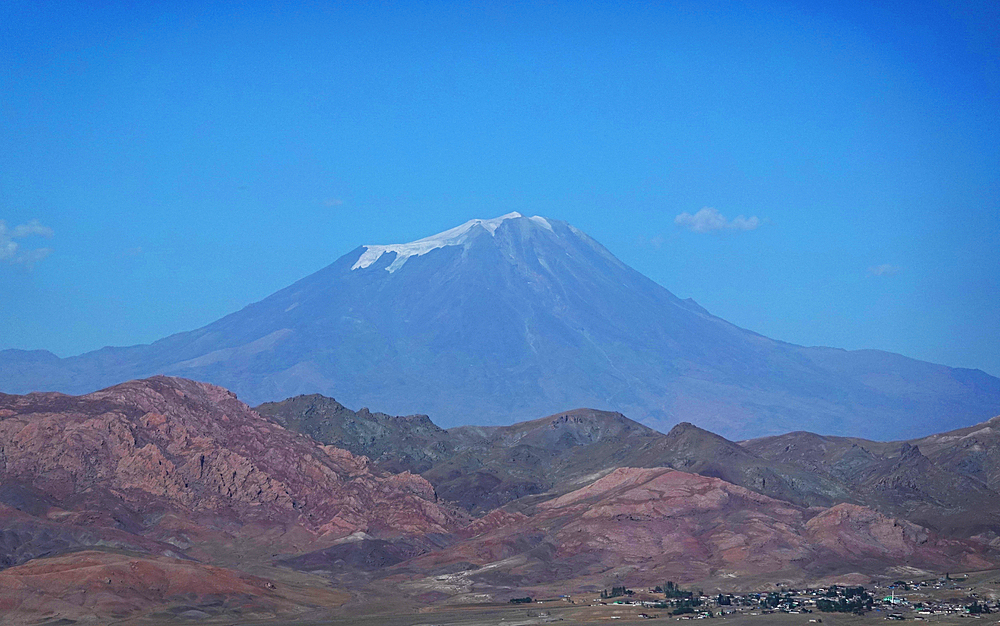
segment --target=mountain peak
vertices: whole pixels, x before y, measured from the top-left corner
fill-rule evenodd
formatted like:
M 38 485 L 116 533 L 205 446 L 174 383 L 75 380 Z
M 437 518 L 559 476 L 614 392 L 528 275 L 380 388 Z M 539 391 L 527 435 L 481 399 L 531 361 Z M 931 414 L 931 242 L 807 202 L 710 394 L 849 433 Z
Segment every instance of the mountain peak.
M 526 217 L 516 211 L 491 219 L 472 219 L 459 226 L 428 237 L 404 244 L 374 245 L 365 245 L 365 251 L 351 268 L 352 270 L 368 268 L 387 252 L 396 253 L 396 259 L 384 269 L 390 273 L 396 272 L 411 256 L 420 256 L 441 247 L 464 245 L 474 237 L 485 231 L 493 236 L 504 221 L 518 219 L 527 219 L 550 231 L 552 227 L 546 218 L 538 216 Z
M 510 213 L 490 219 L 479 219 L 410 243 L 358 247 L 319 271 L 208 326 L 144 346 L 110 348 L 67 359 L 0 352 L 0 388 L 5 392 L 45 389 L 79 393 L 123 380 L 164 373 L 221 384 L 253 403 L 312 392 L 334 395 L 347 406 L 372 406 L 391 414 L 429 414 L 445 428 L 474 422 L 499 425 L 583 406 L 623 413 L 648 426 L 667 429 L 683 418 L 737 440 L 800 428 L 831 434 L 899 440 L 995 416 L 1000 405 L 1000 380 L 979 372 L 951 369 L 881 352 L 806 348 L 769 339 L 717 318 L 624 264 L 596 240 L 564 221 Z M 689 428 L 688 439 L 709 440 Z

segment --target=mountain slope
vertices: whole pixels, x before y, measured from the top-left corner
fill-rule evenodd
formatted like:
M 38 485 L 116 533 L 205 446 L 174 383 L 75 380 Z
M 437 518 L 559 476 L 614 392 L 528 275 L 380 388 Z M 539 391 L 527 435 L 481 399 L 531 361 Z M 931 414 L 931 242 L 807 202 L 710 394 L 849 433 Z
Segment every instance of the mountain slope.
M 1000 381 L 979 371 L 947 368 L 883 352 L 800 347 L 765 338 L 716 318 L 690 300 L 683 300 L 626 266 L 590 237 L 564 222 L 512 214 L 491 220 L 474 220 L 452 230 L 409 244 L 360 247 L 329 266 L 262 300 L 201 329 L 175 335 L 147 346 L 109 348 L 62 360 L 46 353 L 15 351 L 0 352 L 0 389 L 19 392 L 52 389 L 78 393 L 126 379 L 164 373 L 208 381 L 231 388 L 252 403 L 319 391 L 354 406 L 373 406 L 399 415 L 426 411 L 443 425 L 507 423 L 580 406 L 623 412 L 663 431 L 683 419 L 735 439 L 805 428 L 822 433 L 888 438 L 920 436 L 940 429 L 939 415 L 951 416 L 945 427 L 961 427 L 994 414 L 1000 406 Z

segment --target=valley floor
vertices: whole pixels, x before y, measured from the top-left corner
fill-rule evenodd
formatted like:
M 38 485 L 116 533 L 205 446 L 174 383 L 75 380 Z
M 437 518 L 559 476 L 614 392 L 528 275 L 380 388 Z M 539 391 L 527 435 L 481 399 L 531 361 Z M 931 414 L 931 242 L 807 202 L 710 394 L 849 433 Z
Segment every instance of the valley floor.
M 719 615 L 720 606 L 710 606 L 716 617 L 673 616 L 666 610 L 613 604 L 611 600 L 602 601 L 593 594 L 582 594 L 567 598 L 552 598 L 523 605 L 495 604 L 415 606 L 394 601 L 389 593 L 373 596 L 364 593 L 365 600 L 356 599 L 337 609 L 326 608 L 292 619 L 276 619 L 263 616 L 238 616 L 231 613 L 215 616 L 183 611 L 184 607 L 175 607 L 169 612 L 111 622 L 120 626 L 162 626 L 182 624 L 261 626 L 279 624 L 294 626 L 522 626 L 546 624 L 627 626 L 631 625 L 682 624 L 694 619 L 710 619 L 711 623 L 735 626 L 810 626 L 817 623 L 826 626 L 864 626 L 896 621 L 888 616 L 895 614 L 907 622 L 943 626 L 1000 623 L 1000 612 L 974 616 L 960 611 L 949 614 L 921 614 L 918 603 L 949 603 L 960 605 L 973 599 L 995 601 L 1000 595 L 1000 570 L 973 573 L 964 580 L 945 588 L 912 588 L 905 593 L 909 603 L 893 607 L 878 607 L 862 616 L 814 611 L 810 613 L 761 612 L 758 607 L 720 607 L 726 611 L 736 611 L 727 615 Z M 885 588 L 870 589 L 877 597 L 890 592 Z
M 638 611 L 600 607 L 583 607 L 561 606 L 526 609 L 506 606 L 468 606 L 418 613 L 329 618 L 318 618 L 279 622 L 291 626 L 524 626 L 542 624 L 604 624 L 620 626 L 667 624 L 685 624 L 687 619 L 665 615 L 647 619 L 639 617 Z M 888 612 L 873 611 L 863 616 L 827 613 L 817 614 L 777 614 L 758 615 L 744 614 L 713 618 L 710 623 L 734 626 L 809 626 L 820 623 L 826 626 L 863 626 L 886 623 Z M 948 615 L 917 617 L 911 612 L 903 612 L 905 622 L 944 626 L 1000 623 L 1000 615 L 993 614 L 976 617 L 965 615 Z M 235 622 L 230 618 L 226 620 L 166 620 L 148 618 L 122 621 L 114 624 L 134 626 L 172 626 L 179 623 L 218 624 L 249 626 L 273 626 L 276 621 L 245 621 Z

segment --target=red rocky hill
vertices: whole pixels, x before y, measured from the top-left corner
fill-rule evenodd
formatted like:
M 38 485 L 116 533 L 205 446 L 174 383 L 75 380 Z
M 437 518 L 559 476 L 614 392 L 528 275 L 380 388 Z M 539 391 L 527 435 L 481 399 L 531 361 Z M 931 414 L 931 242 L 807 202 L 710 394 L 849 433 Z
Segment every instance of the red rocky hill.
M 189 567 L 150 565 L 169 581 L 172 572 L 183 572 L 186 577 L 213 576 L 197 569 L 208 562 L 251 570 L 268 565 L 273 557 L 328 545 L 355 532 L 383 539 L 448 534 L 466 519 L 451 508 L 438 503 L 431 484 L 410 473 L 392 474 L 373 468 L 365 457 L 318 443 L 258 415 L 225 389 L 182 379 L 157 377 L 130 382 L 79 397 L 50 393 L 35 393 L 22 396 L 0 395 L 0 567 L 16 566 L 41 556 L 65 555 L 65 571 L 73 570 L 73 551 L 91 547 L 188 559 Z M 122 605 L 142 608 L 156 603 L 148 598 Z M 6 584 L 20 584 L 16 578 L 5 578 Z
M 69 509 L 79 514 L 90 509 L 94 521 L 142 532 L 156 527 L 146 521 L 150 513 L 172 512 L 194 518 L 204 515 L 238 525 L 251 523 L 299 525 L 315 534 L 337 537 L 360 531 L 379 534 L 447 532 L 454 523 L 449 511 L 436 504 L 433 489 L 425 479 L 408 473 L 393 475 L 370 469 L 367 458 L 315 442 L 263 419 L 223 388 L 181 379 L 158 377 L 124 384 L 76 398 L 55 393 L 0 396 L 0 475 L 5 483 L 23 484 L 37 500 L 70 504 Z

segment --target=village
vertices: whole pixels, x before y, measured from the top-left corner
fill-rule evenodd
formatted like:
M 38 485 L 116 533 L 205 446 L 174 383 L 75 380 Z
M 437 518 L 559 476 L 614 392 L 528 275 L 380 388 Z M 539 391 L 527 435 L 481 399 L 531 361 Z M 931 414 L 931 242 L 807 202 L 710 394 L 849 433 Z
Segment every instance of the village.
M 790 615 L 803 615 L 805 623 L 821 623 L 832 614 L 847 614 L 894 621 L 936 621 L 939 617 L 992 618 L 992 622 L 1000 621 L 1000 604 L 995 593 L 981 594 L 975 586 L 967 585 L 967 577 L 945 577 L 874 583 L 867 586 L 833 585 L 825 587 L 795 588 L 778 583 L 776 590 L 767 592 L 706 594 L 700 589 L 684 589 L 670 581 L 652 588 L 632 589 L 622 586 L 602 590 L 596 597 L 592 594 L 567 595 L 556 598 L 534 600 L 528 597 L 512 599 L 511 603 L 540 605 L 582 605 L 590 608 L 590 619 L 605 620 L 666 619 L 679 620 Z

